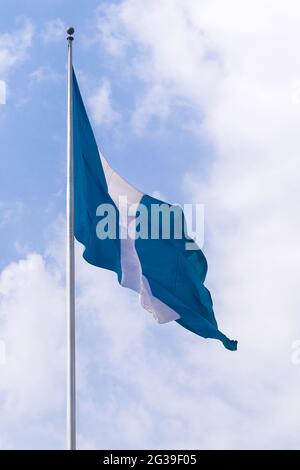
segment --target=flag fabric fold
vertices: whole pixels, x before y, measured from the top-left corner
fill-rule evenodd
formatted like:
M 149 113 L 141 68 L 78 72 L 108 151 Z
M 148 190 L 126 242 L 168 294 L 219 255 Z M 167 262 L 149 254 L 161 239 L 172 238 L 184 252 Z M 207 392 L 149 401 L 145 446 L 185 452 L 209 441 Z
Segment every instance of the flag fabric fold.
M 153 232 L 152 218 L 148 217 L 153 206 L 159 207 L 166 206 L 164 202 L 140 192 L 114 171 L 99 150 L 88 118 L 75 75 L 73 70 L 73 123 L 74 179 L 74 223 L 75 237 L 85 248 L 83 255 L 86 261 L 96 266 L 114 271 L 117 275 L 120 284 L 137 292 L 140 296 L 141 305 L 152 314 L 159 323 L 174 321 L 196 334 L 205 338 L 212 338 L 220 340 L 228 350 L 237 350 L 237 342 L 229 339 L 219 331 L 213 310 L 211 295 L 204 285 L 207 269 L 207 263 L 201 249 L 186 250 L 186 243 L 191 240 L 186 235 L 184 215 L 181 209 L 177 210 L 176 214 L 171 221 L 169 239 L 165 238 L 160 226 L 155 238 L 147 236 L 131 237 L 129 232 L 142 224 L 148 235 Z M 98 234 L 98 225 L 104 213 L 99 214 L 99 205 L 112 208 L 114 213 L 115 230 L 114 237 L 101 238 Z M 182 219 L 182 235 L 179 239 L 174 234 L 175 216 Z M 136 209 L 129 212 L 129 207 Z M 168 204 L 169 209 L 175 207 Z

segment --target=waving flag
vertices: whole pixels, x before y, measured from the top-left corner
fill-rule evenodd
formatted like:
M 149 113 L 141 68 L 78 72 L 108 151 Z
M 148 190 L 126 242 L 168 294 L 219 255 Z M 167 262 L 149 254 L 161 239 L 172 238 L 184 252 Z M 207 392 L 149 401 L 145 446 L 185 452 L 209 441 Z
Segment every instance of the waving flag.
M 116 273 L 120 284 L 137 292 L 140 296 L 142 306 L 151 313 L 159 323 L 174 321 L 189 330 L 205 338 L 219 339 L 228 350 L 236 350 L 237 342 L 229 339 L 219 331 L 214 315 L 211 295 L 204 285 L 207 269 L 207 263 L 201 249 L 186 250 L 186 244 L 192 241 L 185 235 L 185 220 L 181 210 L 152 197 L 144 194 L 133 187 L 114 171 L 98 149 L 81 96 L 76 78 L 73 71 L 73 112 L 74 190 L 75 238 L 85 246 L 83 255 L 86 261 L 96 266 L 111 270 Z M 160 227 L 155 226 L 152 218 L 148 216 L 154 206 L 160 210 L 170 209 L 170 230 L 167 238 Z M 135 237 L 130 236 L 132 229 L 138 229 L 142 224 L 145 233 Z M 181 222 L 181 238 L 175 231 L 177 221 Z M 155 237 L 150 236 L 155 231 Z

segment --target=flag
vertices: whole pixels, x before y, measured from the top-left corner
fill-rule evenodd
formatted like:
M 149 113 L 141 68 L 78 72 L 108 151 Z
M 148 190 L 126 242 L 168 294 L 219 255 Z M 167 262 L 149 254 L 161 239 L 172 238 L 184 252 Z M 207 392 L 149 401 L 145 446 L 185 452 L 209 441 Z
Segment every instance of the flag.
M 152 314 L 159 323 L 174 321 L 201 337 L 219 339 L 228 350 L 236 350 L 237 342 L 229 339 L 219 331 L 213 310 L 211 295 L 204 285 L 207 269 L 207 263 L 201 249 L 186 250 L 186 245 L 192 241 L 186 234 L 186 226 L 182 210 L 141 192 L 132 186 L 114 171 L 99 150 L 88 118 L 75 75 L 73 70 L 73 141 L 74 163 L 74 231 L 76 239 L 85 246 L 83 256 L 86 261 L 93 265 L 116 272 L 120 284 L 137 292 L 140 296 L 141 305 Z M 149 215 L 154 207 L 158 210 L 159 217 L 167 207 L 170 211 L 169 237 L 165 236 L 159 223 L 154 225 Z M 181 221 L 181 237 L 174 231 Z M 135 237 L 129 235 L 135 230 Z M 157 232 L 151 237 L 152 232 Z

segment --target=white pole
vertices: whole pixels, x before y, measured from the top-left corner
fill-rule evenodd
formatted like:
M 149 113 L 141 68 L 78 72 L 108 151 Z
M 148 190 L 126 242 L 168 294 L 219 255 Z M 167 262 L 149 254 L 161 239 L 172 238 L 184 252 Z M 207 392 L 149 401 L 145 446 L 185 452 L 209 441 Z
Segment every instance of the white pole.
M 74 30 L 72 27 L 67 30 L 68 36 L 68 60 L 67 83 L 67 177 L 66 200 L 67 234 L 66 265 L 66 302 L 67 324 L 67 450 L 76 450 L 76 379 L 75 375 L 76 371 L 75 364 L 75 267 L 74 244 L 74 175 L 73 152 L 73 91 L 72 68 L 72 46 Z

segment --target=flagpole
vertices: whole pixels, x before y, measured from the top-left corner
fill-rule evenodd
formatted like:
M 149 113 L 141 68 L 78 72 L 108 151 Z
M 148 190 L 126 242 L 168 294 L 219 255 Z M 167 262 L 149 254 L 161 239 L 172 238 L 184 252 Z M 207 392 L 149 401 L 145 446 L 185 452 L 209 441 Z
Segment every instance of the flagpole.
M 67 325 L 67 450 L 76 450 L 76 379 L 75 375 L 76 371 L 75 362 L 75 265 L 74 242 L 74 175 L 73 152 L 73 94 L 72 63 L 72 47 L 74 28 L 68 28 L 67 33 L 68 49 L 67 84 L 67 177 L 66 200 L 67 233 L 66 266 L 66 303 Z

